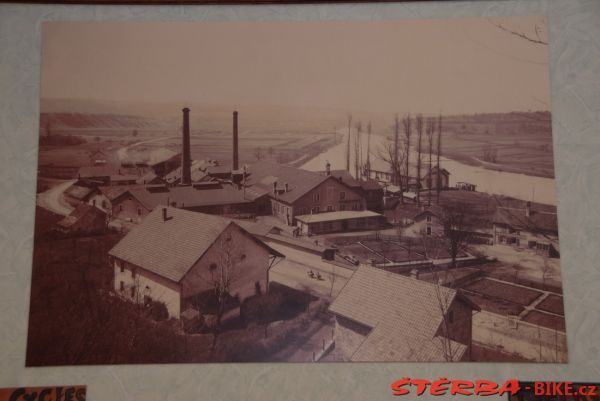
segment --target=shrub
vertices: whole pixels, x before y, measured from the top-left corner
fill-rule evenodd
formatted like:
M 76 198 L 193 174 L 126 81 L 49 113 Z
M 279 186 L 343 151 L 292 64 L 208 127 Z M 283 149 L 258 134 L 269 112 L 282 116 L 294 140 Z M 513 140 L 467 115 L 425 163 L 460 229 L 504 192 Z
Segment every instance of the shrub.
M 149 314 L 151 318 L 157 321 L 164 321 L 168 319 L 169 315 L 168 310 L 165 303 L 158 301 L 153 300 L 147 305 Z

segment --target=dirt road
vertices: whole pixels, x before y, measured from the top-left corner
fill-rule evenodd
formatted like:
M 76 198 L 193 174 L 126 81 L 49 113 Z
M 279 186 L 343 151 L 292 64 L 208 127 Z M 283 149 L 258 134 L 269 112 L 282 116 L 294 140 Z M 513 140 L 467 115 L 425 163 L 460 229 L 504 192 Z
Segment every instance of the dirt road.
M 37 205 L 50 211 L 65 216 L 70 214 L 73 209 L 64 199 L 63 195 L 65 190 L 71 186 L 76 180 L 70 180 L 66 181 L 62 181 L 48 190 L 37 195 Z

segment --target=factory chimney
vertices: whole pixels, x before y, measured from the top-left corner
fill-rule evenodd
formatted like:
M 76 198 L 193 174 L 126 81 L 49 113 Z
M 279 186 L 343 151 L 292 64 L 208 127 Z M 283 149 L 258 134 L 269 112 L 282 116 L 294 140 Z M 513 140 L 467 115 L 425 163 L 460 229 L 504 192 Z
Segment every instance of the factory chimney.
M 239 168 L 238 161 L 238 112 L 234 110 L 233 115 L 233 164 L 232 168 L 235 172 Z
M 189 111 L 190 112 L 189 108 L 185 107 L 182 111 L 183 111 L 183 119 L 182 142 L 182 162 L 181 185 L 191 185 L 191 166 L 190 143 Z

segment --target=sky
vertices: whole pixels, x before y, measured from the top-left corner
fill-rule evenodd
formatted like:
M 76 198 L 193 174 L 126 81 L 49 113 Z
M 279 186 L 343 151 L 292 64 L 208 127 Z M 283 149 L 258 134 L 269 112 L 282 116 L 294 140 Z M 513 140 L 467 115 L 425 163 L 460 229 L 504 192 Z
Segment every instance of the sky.
M 43 28 L 42 82 L 41 97 L 47 99 L 88 99 L 139 102 L 209 103 L 219 105 L 247 105 L 324 108 L 379 112 L 450 114 L 536 110 L 550 110 L 548 45 L 533 43 L 501 29 L 497 25 L 534 37 L 536 24 L 543 41 L 547 38 L 547 23 L 543 17 L 510 17 L 431 20 L 402 20 L 347 22 L 196 22 L 174 23 L 137 22 L 45 22 Z

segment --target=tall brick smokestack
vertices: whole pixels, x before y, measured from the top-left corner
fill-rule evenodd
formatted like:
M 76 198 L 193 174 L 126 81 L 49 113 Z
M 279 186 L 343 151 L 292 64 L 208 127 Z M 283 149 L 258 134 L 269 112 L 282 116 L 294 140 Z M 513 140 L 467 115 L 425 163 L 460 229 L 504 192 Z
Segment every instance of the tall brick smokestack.
M 238 170 L 239 167 L 238 162 L 239 164 L 238 155 L 238 112 L 234 110 L 233 115 L 233 170 Z
M 189 114 L 190 110 L 187 107 L 182 110 L 183 112 L 183 119 L 182 142 L 182 166 L 181 185 L 191 185 L 191 166 L 190 143 L 190 137 Z

